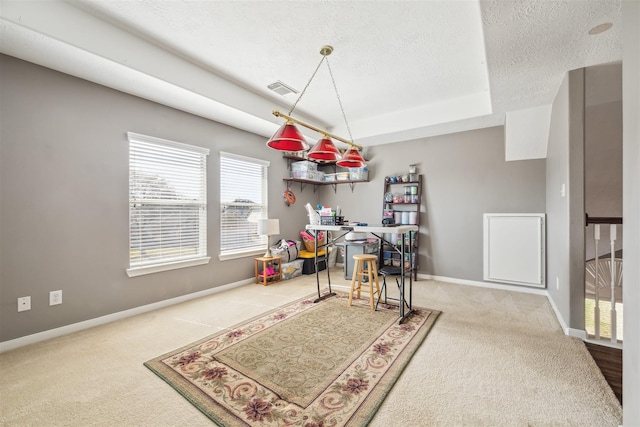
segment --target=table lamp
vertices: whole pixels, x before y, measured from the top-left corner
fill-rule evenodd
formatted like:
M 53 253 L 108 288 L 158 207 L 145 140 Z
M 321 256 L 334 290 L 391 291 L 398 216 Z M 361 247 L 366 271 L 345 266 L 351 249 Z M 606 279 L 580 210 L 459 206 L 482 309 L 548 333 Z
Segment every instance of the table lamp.
M 280 234 L 279 225 L 279 219 L 259 219 L 257 233 L 260 235 L 267 235 L 267 250 L 263 257 L 272 257 L 270 249 L 270 236 Z

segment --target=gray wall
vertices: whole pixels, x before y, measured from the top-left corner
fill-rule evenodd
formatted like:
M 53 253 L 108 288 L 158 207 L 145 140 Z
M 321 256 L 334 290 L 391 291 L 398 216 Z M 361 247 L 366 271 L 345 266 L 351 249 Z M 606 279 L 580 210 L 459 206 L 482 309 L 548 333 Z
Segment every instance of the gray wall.
M 547 175 L 548 251 L 547 274 L 549 294 L 556 305 L 566 326 L 577 331 L 584 331 L 584 260 L 594 257 L 592 227 L 585 227 L 584 212 L 592 216 L 622 216 L 622 109 L 619 101 L 588 105 L 589 93 L 600 93 L 604 90 L 619 91 L 619 87 L 597 79 L 605 67 L 613 73 L 621 73 L 620 64 L 607 64 L 595 70 L 590 68 L 575 70 L 568 73 L 559 90 L 553 105 L 551 126 L 547 157 Z M 601 232 L 602 243 L 600 251 L 601 255 L 610 252 L 608 243 L 609 233 L 607 226 Z M 561 196 L 561 186 L 566 183 L 567 192 L 566 198 Z M 620 93 L 606 94 L 613 99 Z M 621 248 L 621 240 L 619 236 L 616 248 Z
M 585 288 L 585 211 L 584 170 L 585 128 L 585 69 L 569 71 L 569 191 L 568 195 L 569 207 L 569 287 L 569 310 L 568 327 L 583 331 L 585 322 L 584 310 Z
M 614 63 L 585 68 L 585 93 L 587 104 L 585 111 L 585 178 L 585 211 L 592 217 L 622 217 L 622 178 L 623 174 L 622 161 L 622 86 L 622 63 Z M 595 258 L 594 225 L 589 225 L 586 229 L 586 260 Z M 610 227 L 602 225 L 601 230 L 601 240 L 598 254 L 603 257 L 611 252 L 609 241 Z M 622 227 L 618 224 L 615 251 L 623 248 Z M 593 104 L 596 96 L 606 97 L 615 101 Z M 604 87 L 609 93 L 603 94 Z
M 564 79 L 553 102 L 547 151 L 546 174 L 547 243 L 547 287 L 550 297 L 554 302 L 561 315 L 566 328 L 569 317 L 569 219 L 569 205 L 568 198 L 570 194 L 568 170 L 569 160 L 569 78 L 567 74 Z M 565 185 L 565 196 L 562 195 L 561 188 Z
M 611 90 L 616 90 L 620 97 L 618 101 L 588 106 L 585 111 L 585 207 L 590 216 L 608 217 L 613 216 L 618 217 L 622 216 L 622 103 L 621 99 L 622 87 L 616 87 Z M 588 94 L 592 86 L 602 84 L 595 77 L 591 77 L 591 67 L 587 67 L 585 77 L 585 89 Z M 620 78 L 622 71 L 620 63 L 609 65 Z
M 417 163 L 424 180 L 420 260 L 420 273 L 470 280 L 482 280 L 482 214 L 486 212 L 545 212 L 544 160 L 504 162 L 504 130 L 500 127 L 370 148 L 370 183 L 357 184 L 352 192 L 348 185 L 320 187 L 315 193 L 311 186 L 293 186 L 299 201 L 288 208 L 283 202 L 283 177 L 287 176 L 286 162 L 278 152 L 267 149 L 263 138 L 10 57 L 0 58 L 3 94 L 0 106 L 2 115 L 0 156 L 1 166 L 0 266 L 1 342 L 249 278 L 254 274 L 251 258 L 221 262 L 217 260 L 219 211 L 218 151 L 226 151 L 271 160 L 269 183 L 270 217 L 281 218 L 281 238 L 295 239 L 307 220 L 304 203 L 341 205 L 348 219 L 380 224 L 384 176 L 406 171 L 409 163 Z M 124 273 L 128 263 L 128 159 L 127 130 L 211 148 L 208 166 L 209 254 L 213 260 L 207 265 L 131 278 Z M 63 289 L 63 305 L 48 307 L 48 291 Z M 17 313 L 17 297 L 31 295 L 33 310 Z
M 565 77 L 559 89 L 553 104 L 547 155 L 546 198 L 547 214 L 547 279 L 549 296 L 557 307 L 563 326 L 580 331 L 584 331 L 584 262 L 585 258 L 584 237 L 585 228 L 584 213 L 584 69 L 570 71 Z M 561 189 L 564 184 L 566 191 L 564 196 Z
M 623 196 L 624 200 L 623 215 L 625 223 L 624 231 L 624 257 L 625 261 L 623 285 L 623 296 L 625 308 L 624 322 L 625 336 L 623 359 L 623 420 L 625 426 L 636 426 L 640 425 L 640 387 L 640 285 L 640 212 L 640 82 L 639 78 L 640 74 L 640 2 L 633 0 L 625 0 L 622 5 L 623 9 L 623 102 Z
M 567 181 L 573 183 L 580 178 L 576 172 L 582 170 L 585 158 L 579 146 L 586 140 L 587 148 L 603 134 L 608 138 L 619 138 L 619 106 L 615 104 L 584 108 L 584 70 L 574 70 L 566 76 L 559 89 L 553 104 L 547 158 L 547 273 L 549 297 L 558 309 L 562 321 L 571 329 L 584 330 L 584 266 L 580 267 L 581 278 L 577 277 L 578 262 L 584 251 L 578 229 L 581 221 L 578 217 L 580 204 L 585 207 L 584 191 L 579 182 L 576 187 L 569 186 L 567 197 L 560 197 L 560 186 Z M 640 207 L 640 96 L 638 76 L 640 72 L 639 38 L 640 4 L 634 1 L 623 1 L 625 14 L 623 76 L 623 150 L 622 163 L 624 235 L 624 272 L 623 297 L 625 309 L 624 323 L 625 335 L 623 359 L 623 389 L 624 426 L 634 426 L 640 423 L 640 409 L 636 403 L 640 396 L 640 289 L 637 285 L 639 279 L 640 251 L 639 227 Z M 588 209 L 594 209 L 595 215 L 602 216 L 614 215 L 620 207 L 619 200 L 610 199 L 607 203 L 613 210 L 601 210 L 603 205 L 589 199 Z M 615 149 L 608 144 L 600 148 L 606 151 L 607 162 L 618 163 L 619 156 Z M 605 176 L 607 191 L 618 188 L 616 176 Z M 560 289 L 552 285 L 556 277 L 560 278 Z M 587 168 L 593 166 L 587 156 Z M 587 172 L 587 183 L 591 185 L 591 178 Z
M 368 151 L 370 174 L 370 183 L 356 185 L 352 193 L 347 185 L 338 186 L 335 195 L 332 188 L 322 188 L 322 204 L 334 206 L 339 203 L 347 219 L 362 221 L 376 225 L 381 223 L 383 207 L 384 181 L 385 176 L 406 173 L 411 163 L 418 163 L 418 173 L 423 174 L 422 211 L 420 215 L 420 238 L 419 273 L 437 276 L 477 281 L 483 281 L 483 213 L 504 213 L 545 212 L 545 160 L 505 161 L 504 140 L 504 127 L 494 127 L 406 142 L 369 147 Z
M 264 138 L 135 97 L 7 56 L 0 56 L 2 95 L 0 99 L 0 115 L 2 122 L 0 137 L 0 342 L 171 298 L 250 278 L 254 274 L 252 257 L 222 262 L 218 261 L 219 239 L 219 150 L 271 160 L 269 179 L 270 217 L 288 219 L 281 222 L 281 237 L 295 237 L 307 220 L 299 203 L 287 209 L 282 199 L 286 162 L 279 153 L 266 147 Z M 125 273 L 128 263 L 128 153 L 127 130 L 209 148 L 211 153 L 208 159 L 208 253 L 212 261 L 206 265 L 130 278 Z M 49 290 L 63 290 L 63 305 L 48 306 Z M 17 297 L 31 296 L 32 310 L 17 313 Z

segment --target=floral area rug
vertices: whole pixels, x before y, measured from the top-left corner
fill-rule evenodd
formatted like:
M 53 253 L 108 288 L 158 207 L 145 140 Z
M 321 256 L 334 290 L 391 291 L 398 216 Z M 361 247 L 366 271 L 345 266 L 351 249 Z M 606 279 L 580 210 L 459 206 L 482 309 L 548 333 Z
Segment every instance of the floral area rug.
M 440 312 L 414 307 L 414 312 L 400 325 L 396 307 L 380 305 L 377 311 L 370 311 L 368 304 L 355 303 L 347 307 L 347 295 L 341 294 L 314 304 L 315 294 L 266 313 L 234 327 L 149 361 L 144 364 L 169 384 L 217 424 L 223 426 L 364 426 L 369 422 L 416 350 L 424 340 Z

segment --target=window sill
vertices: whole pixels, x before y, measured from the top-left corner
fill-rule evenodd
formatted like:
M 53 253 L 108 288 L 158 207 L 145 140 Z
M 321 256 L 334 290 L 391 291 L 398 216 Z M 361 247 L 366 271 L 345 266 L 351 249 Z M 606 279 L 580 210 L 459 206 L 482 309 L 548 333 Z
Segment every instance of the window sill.
M 143 275 L 166 271 L 183 268 L 206 264 L 210 261 L 211 257 L 205 257 L 201 258 L 191 259 L 190 260 L 161 264 L 126 269 L 126 272 L 129 277 L 135 277 Z
M 258 250 L 238 252 L 233 253 L 219 254 L 218 258 L 220 261 L 224 261 L 234 259 L 250 257 L 265 255 L 264 254 L 266 250 L 266 246 L 264 249 Z

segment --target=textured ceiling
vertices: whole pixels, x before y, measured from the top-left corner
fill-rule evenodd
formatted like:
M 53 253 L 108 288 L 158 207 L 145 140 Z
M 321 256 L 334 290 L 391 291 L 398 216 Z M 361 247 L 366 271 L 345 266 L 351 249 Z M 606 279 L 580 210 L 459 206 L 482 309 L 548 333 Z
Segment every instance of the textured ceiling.
M 487 59 L 490 65 L 490 78 L 493 106 L 496 111 L 509 111 L 538 105 L 549 104 L 561 82 L 564 72 L 578 68 L 621 60 L 621 30 L 620 1 L 498 1 L 482 2 L 483 17 L 483 28 L 487 42 Z M 588 30 L 605 22 L 615 23 L 613 28 L 605 33 L 593 36 L 588 35 Z
M 288 113 L 297 95 L 279 96 L 265 87 L 278 80 L 301 91 L 321 59 L 320 46 L 330 44 L 336 49 L 328 59 L 354 141 L 366 145 L 387 143 L 504 123 L 504 113 L 551 103 L 566 70 L 621 60 L 620 1 L 533 0 L 511 1 L 150 1 L 2 1 L 0 50 L 5 53 L 260 134 L 270 135 L 280 122 L 270 114 L 274 107 Z M 345 137 L 350 137 L 327 67 L 323 64 L 293 114 Z M 588 30 L 605 22 L 614 23 L 610 31 L 589 37 Z

